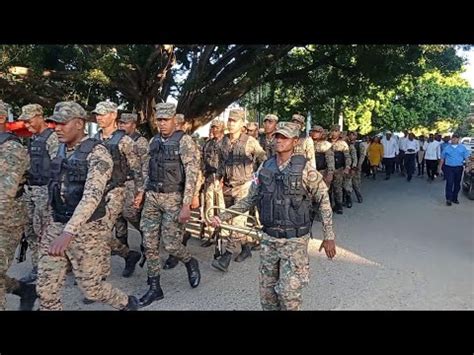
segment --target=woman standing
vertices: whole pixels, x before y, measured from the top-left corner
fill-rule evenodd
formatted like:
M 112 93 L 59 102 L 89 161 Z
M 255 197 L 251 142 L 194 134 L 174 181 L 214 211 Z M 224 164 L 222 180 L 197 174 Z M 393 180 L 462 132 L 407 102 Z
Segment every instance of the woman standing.
M 380 137 L 376 136 L 370 144 L 368 148 L 368 160 L 369 158 L 371 172 L 374 180 L 376 179 L 376 175 L 377 169 L 381 162 L 383 157 L 383 146 L 380 142 Z

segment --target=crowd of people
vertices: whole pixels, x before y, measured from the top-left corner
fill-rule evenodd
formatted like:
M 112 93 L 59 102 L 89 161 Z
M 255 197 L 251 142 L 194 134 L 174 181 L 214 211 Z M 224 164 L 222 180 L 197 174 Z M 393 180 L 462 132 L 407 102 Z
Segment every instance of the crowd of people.
M 37 297 L 41 310 L 62 310 L 61 291 L 68 273 L 73 273 L 77 284 L 85 296 L 84 303 L 102 302 L 120 310 L 137 310 L 165 297 L 160 280 L 162 270 L 172 269 L 181 262 L 185 265 L 190 287 L 198 287 L 201 279 L 200 264 L 187 248 L 186 226 L 191 220 L 191 210 L 195 211 L 203 204 L 200 218 L 207 221 L 202 247 L 217 245 L 212 267 L 222 272 L 228 271 L 232 261 L 243 262 L 260 249 L 259 290 L 263 310 L 299 310 L 302 303 L 302 289 L 309 281 L 308 245 L 313 221 L 318 220 L 323 226 L 323 240 L 320 247 L 330 259 L 336 255 L 335 236 L 332 225 L 332 213 L 343 214 L 343 207 L 352 208 L 352 192 L 362 204 L 361 173 L 375 177 L 381 165 L 388 180 L 395 170 L 405 174 L 410 182 L 418 163 L 418 175 L 423 175 L 425 168 L 431 182 L 442 168 L 450 189 L 446 196 L 447 202 L 458 203 L 456 187 L 460 167 L 467 158 L 454 135 L 442 144 L 437 136 L 415 138 L 412 132 L 399 140 L 388 131 L 382 139 L 378 137 L 359 140 L 356 132 L 343 133 L 337 124 L 328 131 L 317 125 L 313 126 L 309 138 L 304 133 L 306 118 L 296 112 L 288 122 L 280 122 L 275 114 L 266 114 L 261 131 L 256 123 L 246 123 L 244 109 L 231 109 L 226 123 L 217 119 L 211 122 L 209 138 L 200 145 L 187 133 L 185 116 L 176 112 L 176 104 L 158 103 L 155 110 L 159 131 L 150 141 L 137 132 L 137 114 L 119 113 L 117 105 L 109 101 L 99 102 L 93 111 L 100 130 L 90 138 L 85 131 L 88 113 L 76 101 L 57 102 L 52 116 L 46 117 L 39 104 L 24 105 L 19 118 L 33 135 L 26 148 L 12 132 L 6 131 L 7 107 L 0 101 L 0 309 L 5 309 L 5 292 L 20 295 L 20 310 L 31 310 Z M 147 264 L 147 291 L 140 297 L 129 295 L 106 281 L 111 271 L 111 255 L 118 255 L 124 259 L 123 278 L 131 277 L 140 259 Z M 32 271 L 19 280 L 9 277 L 7 273 L 23 235 L 31 250 Z M 224 224 L 245 228 L 251 214 L 261 227 L 258 236 L 224 228 Z M 128 241 L 129 224 L 141 234 L 141 251 L 130 249 Z M 169 256 L 162 264 L 160 244 Z

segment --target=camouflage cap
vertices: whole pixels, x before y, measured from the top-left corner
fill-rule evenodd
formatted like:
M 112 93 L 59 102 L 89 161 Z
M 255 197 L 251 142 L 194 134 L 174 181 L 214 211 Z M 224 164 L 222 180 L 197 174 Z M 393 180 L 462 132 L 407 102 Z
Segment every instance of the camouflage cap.
M 263 122 L 265 122 L 267 120 L 271 120 L 277 122 L 279 121 L 277 120 L 279 120 L 277 116 L 273 114 L 267 114 L 264 119 Z
M 54 114 L 46 119 L 49 121 L 53 121 L 59 123 L 64 123 L 74 118 L 87 119 L 87 114 L 83 107 L 77 103 L 73 101 L 64 101 L 62 102 L 58 102 L 55 106 L 53 113 Z
M 2 101 L 0 101 L 0 115 L 5 116 L 9 115 L 8 114 L 8 109 L 7 104 Z
M 211 122 L 211 126 L 209 127 L 215 127 L 215 126 L 220 128 L 224 128 L 225 127 L 225 123 L 224 122 L 219 120 L 220 119 L 215 119 Z
M 341 126 L 337 124 L 335 124 L 331 126 L 331 131 L 341 131 Z
M 318 125 L 313 125 L 311 129 L 311 131 L 315 131 L 322 132 L 324 131 L 324 128 L 322 126 Z
M 155 114 L 157 118 L 173 118 L 176 114 L 176 105 L 173 103 L 160 103 L 156 104 L 155 109 L 156 110 Z
M 231 109 L 229 113 L 229 118 L 233 118 L 233 119 L 245 121 L 245 111 L 242 109 Z
M 299 137 L 300 131 L 300 125 L 296 123 L 292 122 L 280 122 L 278 125 L 277 129 L 274 133 L 274 135 L 279 133 L 283 135 L 288 138 L 294 138 Z
M 254 122 L 249 122 L 247 125 L 247 127 L 248 129 L 257 130 L 259 129 L 258 123 Z
M 138 116 L 137 118 L 137 114 L 133 113 L 122 113 L 119 119 L 119 122 L 127 123 L 128 122 L 137 122 Z
M 294 114 L 293 113 L 291 121 L 295 121 L 301 124 L 302 125 L 306 124 L 305 123 L 305 117 L 299 114 Z
M 18 119 L 21 120 L 29 120 L 38 115 L 43 115 L 43 108 L 41 105 L 37 104 L 29 104 L 22 107 L 22 112 Z
M 176 114 L 175 117 L 176 115 L 176 119 L 178 124 L 181 124 L 185 123 L 185 118 L 184 114 Z
M 112 102 L 106 101 L 102 101 L 97 104 L 95 109 L 92 112 L 92 113 L 100 115 L 105 115 L 109 113 L 116 112 L 114 113 L 118 112 L 118 108 L 116 104 Z

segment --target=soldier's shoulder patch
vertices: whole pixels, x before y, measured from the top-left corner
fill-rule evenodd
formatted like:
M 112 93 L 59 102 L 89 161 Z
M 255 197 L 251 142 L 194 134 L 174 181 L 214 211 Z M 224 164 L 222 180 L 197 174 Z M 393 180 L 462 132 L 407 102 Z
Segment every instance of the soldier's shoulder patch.
M 104 160 L 99 160 L 96 165 L 97 166 L 97 170 L 102 174 L 106 173 L 111 167 L 110 163 Z
M 312 183 L 316 183 L 320 181 L 322 177 L 322 175 L 317 171 L 313 169 L 309 169 L 307 175 L 308 182 Z
M 252 178 L 252 183 L 258 186 L 259 184 L 259 182 L 258 173 L 253 173 Z

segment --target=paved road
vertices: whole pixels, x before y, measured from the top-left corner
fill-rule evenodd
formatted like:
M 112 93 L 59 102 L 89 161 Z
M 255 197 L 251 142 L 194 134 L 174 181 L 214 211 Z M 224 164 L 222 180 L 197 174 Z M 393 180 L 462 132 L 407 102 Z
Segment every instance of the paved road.
M 474 227 L 474 202 L 460 195 L 460 205 L 444 206 L 444 183 L 438 180 L 429 185 L 425 179 L 415 177 L 410 183 L 398 175 L 387 181 L 379 180 L 363 180 L 364 203 L 345 210 L 343 215 L 335 215 L 334 221 L 337 238 L 338 256 L 331 261 L 318 251 L 320 240 L 310 241 L 311 277 L 309 286 L 304 291 L 304 309 L 309 310 L 388 310 L 474 309 L 474 249 L 473 245 Z M 163 272 L 161 284 L 166 298 L 149 306 L 145 310 L 260 310 L 258 291 L 258 270 L 259 256 L 257 251 L 250 260 L 243 263 L 232 263 L 229 272 L 224 274 L 210 267 L 213 252 L 212 248 L 201 248 L 199 240 L 190 240 L 190 251 L 200 260 L 202 276 L 201 285 L 196 289 L 190 289 L 184 265 Z M 131 279 L 123 279 L 120 275 L 124 262 L 115 255 L 112 259 L 113 269 L 109 281 L 131 294 L 142 295 L 146 290 L 146 272 L 139 267 Z M 112 308 L 101 304 L 83 305 L 81 292 L 73 283 L 73 277 L 68 277 L 63 299 L 65 310 L 108 310 Z M 17 277 L 26 272 L 30 265 L 28 261 L 11 267 L 10 274 Z M 7 309 L 16 309 L 19 305 L 17 296 L 7 295 Z M 132 233 L 132 246 L 138 249 L 138 234 Z M 321 225 L 314 225 L 315 235 L 321 235 Z

